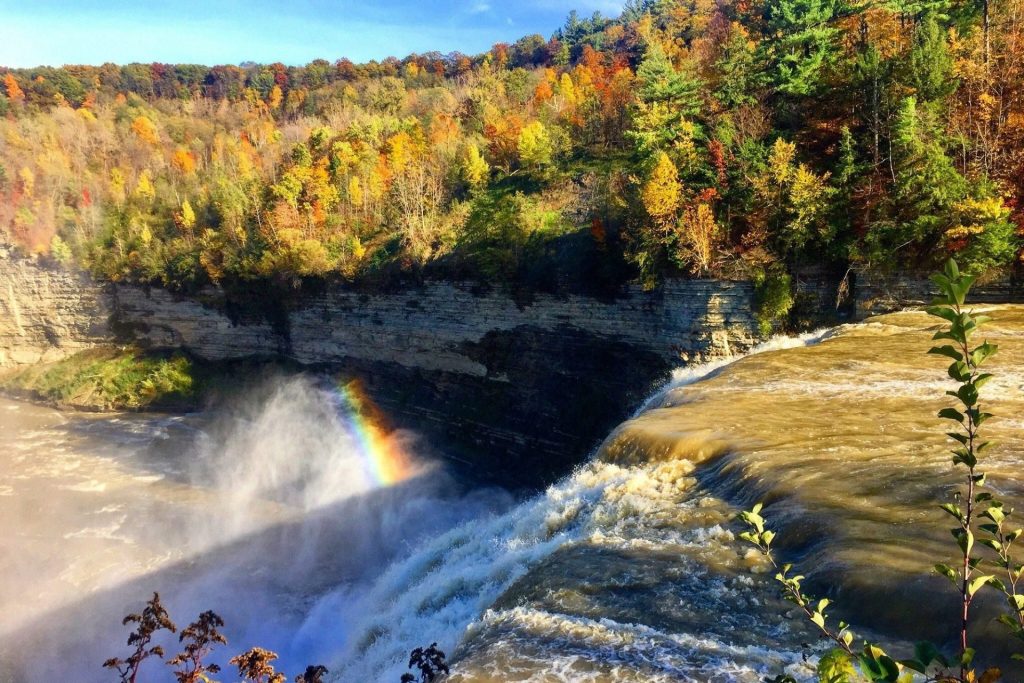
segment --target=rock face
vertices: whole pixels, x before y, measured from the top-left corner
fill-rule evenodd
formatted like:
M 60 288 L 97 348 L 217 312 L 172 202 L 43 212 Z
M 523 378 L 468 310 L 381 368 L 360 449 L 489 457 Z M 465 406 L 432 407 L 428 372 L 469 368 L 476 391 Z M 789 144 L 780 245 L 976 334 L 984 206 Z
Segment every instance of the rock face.
M 940 293 L 929 279 L 927 273 L 912 273 L 886 274 L 875 272 L 858 272 L 856 276 L 856 316 L 861 318 L 929 304 Z M 968 301 L 994 304 L 1001 303 L 1015 303 L 1024 301 L 1024 283 L 1012 276 L 992 281 L 980 282 L 973 287 Z
M 0 243 L 0 367 L 58 360 L 78 351 L 111 341 L 112 301 L 107 290 L 84 274 L 40 266 L 36 261 L 15 257 Z
M 362 293 L 336 287 L 291 299 L 223 292 L 212 288 L 187 299 L 162 290 L 122 285 L 99 286 L 82 276 L 4 254 L 0 258 L 0 295 L 5 314 L 0 322 L 0 359 L 9 365 L 55 358 L 99 343 L 131 340 L 145 347 L 183 349 L 200 358 L 213 361 L 273 356 L 328 369 L 363 383 L 370 396 L 398 426 L 421 431 L 435 449 L 482 478 L 531 487 L 546 482 L 575 464 L 657 384 L 682 362 L 744 351 L 757 340 L 750 284 L 719 281 L 674 281 L 651 293 L 630 287 L 610 301 L 574 295 L 537 294 L 525 300 L 463 283 L 435 282 L 394 293 Z
M 722 356 L 748 347 L 754 340 L 755 325 L 751 311 L 752 290 L 748 284 L 718 281 L 674 281 L 653 293 L 630 287 L 619 298 L 608 302 L 582 296 L 535 295 L 528 303 L 518 302 L 503 292 L 482 292 L 465 283 L 434 282 L 398 293 L 368 294 L 337 288 L 303 298 L 282 310 L 255 304 L 210 288 L 194 298 L 178 297 L 164 290 L 118 285 L 111 290 L 118 320 L 141 345 L 162 348 L 184 348 L 205 359 L 220 360 L 249 356 L 284 356 L 306 365 L 345 363 L 351 361 L 395 363 L 410 368 L 457 373 L 503 381 L 475 347 L 490 336 L 507 336 L 524 329 L 543 342 L 544 333 L 569 336 L 575 332 L 624 344 L 672 364 L 681 359 Z

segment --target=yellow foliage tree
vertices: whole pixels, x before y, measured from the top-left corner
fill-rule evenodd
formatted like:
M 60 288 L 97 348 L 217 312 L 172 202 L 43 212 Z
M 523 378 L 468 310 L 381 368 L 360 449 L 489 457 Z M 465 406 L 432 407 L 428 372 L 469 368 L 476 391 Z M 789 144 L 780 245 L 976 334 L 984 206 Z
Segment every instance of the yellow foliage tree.
M 469 142 L 464 147 L 459 169 L 461 178 L 470 187 L 475 189 L 485 184 L 489 176 L 490 168 L 479 149 L 475 143 Z
M 189 201 L 185 199 L 182 204 L 180 213 L 179 214 L 179 225 L 186 234 L 191 235 L 194 229 L 196 222 L 196 215 Z
M 711 271 L 721 234 L 710 205 L 703 202 L 685 209 L 679 225 L 677 252 L 677 259 L 687 266 L 694 274 L 705 275 Z
M 354 207 L 362 207 L 364 200 L 364 195 L 359 176 L 352 176 L 349 181 L 347 193 L 350 205 Z
M 271 110 L 275 110 L 279 109 L 283 100 L 283 92 L 279 85 L 274 85 L 269 94 L 267 103 Z
M 134 193 L 136 197 L 145 200 L 153 200 L 155 197 L 155 188 L 152 181 L 151 173 L 149 169 L 144 169 L 139 175 Z
M 518 143 L 518 149 L 520 161 L 526 168 L 537 169 L 551 164 L 553 153 L 553 147 L 551 139 L 544 125 L 539 121 L 534 121 L 524 127 L 520 132 Z
M 33 197 L 36 179 L 34 171 L 30 168 L 26 166 L 21 168 L 18 173 L 18 177 L 20 181 L 22 192 L 29 197 Z
M 674 224 L 680 204 L 682 189 L 677 168 L 667 154 L 662 151 L 647 181 L 642 188 L 641 195 L 644 207 L 658 228 L 663 230 Z
M 119 205 L 124 202 L 126 195 L 126 182 L 124 173 L 120 168 L 116 168 L 111 169 L 109 186 L 111 198 Z

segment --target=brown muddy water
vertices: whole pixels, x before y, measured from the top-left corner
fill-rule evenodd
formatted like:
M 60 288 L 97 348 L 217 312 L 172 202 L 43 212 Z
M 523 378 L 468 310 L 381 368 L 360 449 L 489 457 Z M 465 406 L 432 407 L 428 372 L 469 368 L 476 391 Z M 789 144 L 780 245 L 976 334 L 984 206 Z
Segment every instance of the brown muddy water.
M 384 487 L 367 471 L 357 432 L 329 392 L 308 379 L 270 388 L 241 408 L 213 417 L 72 416 L 13 402 L 0 402 L 0 656 L 11 680 L 105 680 L 95 665 L 119 650 L 117 617 L 153 590 L 164 591 L 174 613 L 209 607 L 225 612 L 233 645 L 261 644 L 281 652 L 292 676 L 308 660 L 324 661 L 337 681 L 398 681 L 410 648 L 436 641 L 452 656 L 455 681 L 758 681 L 781 672 L 809 681 L 822 646 L 778 598 L 760 560 L 735 538 L 735 512 L 762 499 L 783 558 L 799 565 L 812 591 L 835 599 L 834 614 L 852 621 L 858 631 L 899 648 L 904 640 L 948 638 L 954 632 L 955 596 L 928 569 L 955 554 L 938 502 L 946 502 L 958 481 L 947 456 L 943 426 L 934 416 L 949 385 L 943 359 L 925 355 L 934 321 L 910 311 L 795 339 L 776 339 L 744 358 L 681 371 L 641 411 L 611 434 L 592 460 L 538 496 L 516 502 L 498 491 L 465 491 L 422 457 L 407 480 Z M 1000 345 L 982 401 L 1000 417 L 984 427 L 1000 443 L 985 460 L 992 487 L 1011 504 L 1024 500 L 1024 306 L 991 306 L 988 338 Z M 983 613 L 977 635 L 1000 664 L 1008 658 L 1003 639 Z

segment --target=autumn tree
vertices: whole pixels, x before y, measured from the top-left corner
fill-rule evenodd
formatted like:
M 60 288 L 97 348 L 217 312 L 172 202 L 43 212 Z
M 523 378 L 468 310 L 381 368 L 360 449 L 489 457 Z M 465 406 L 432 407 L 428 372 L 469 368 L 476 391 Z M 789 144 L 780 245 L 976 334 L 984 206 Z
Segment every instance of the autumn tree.
M 539 121 L 534 121 L 523 127 L 520 133 L 518 143 L 518 148 L 520 163 L 528 169 L 535 171 L 539 170 L 551 164 L 554 150 L 551 138 L 543 123 Z
M 644 208 L 658 230 L 665 231 L 674 223 L 680 206 L 682 191 L 678 171 L 666 152 L 661 152 L 658 156 L 655 164 L 642 188 L 641 194 Z
M 131 124 L 131 130 L 139 139 L 148 144 L 155 145 L 159 142 L 157 129 L 156 126 L 148 116 L 140 115 L 135 118 Z
M 721 231 L 710 205 L 706 202 L 701 202 L 693 206 L 686 207 L 678 227 L 678 241 L 674 259 L 696 275 L 708 275 L 713 269 L 721 236 Z
M 7 96 L 10 101 L 17 104 L 23 102 L 25 98 L 24 92 L 19 85 L 18 82 L 13 73 L 9 72 L 4 77 L 4 84 Z

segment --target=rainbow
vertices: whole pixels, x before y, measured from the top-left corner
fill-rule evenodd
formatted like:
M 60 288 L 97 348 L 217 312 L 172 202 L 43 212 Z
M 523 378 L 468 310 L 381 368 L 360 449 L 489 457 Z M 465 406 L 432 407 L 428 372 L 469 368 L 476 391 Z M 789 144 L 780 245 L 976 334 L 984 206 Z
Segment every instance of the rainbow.
M 412 461 L 393 435 L 389 434 L 379 426 L 386 423 L 382 412 L 376 406 L 358 381 L 349 381 L 337 383 L 337 392 L 347 409 L 347 418 L 358 445 L 359 454 L 364 463 L 367 474 L 378 487 L 388 487 L 400 483 L 415 473 Z

